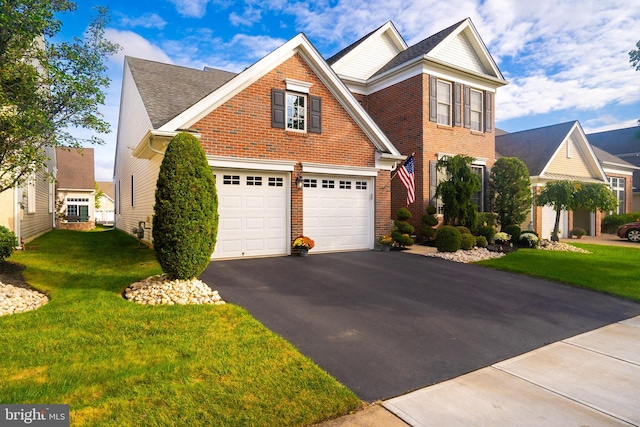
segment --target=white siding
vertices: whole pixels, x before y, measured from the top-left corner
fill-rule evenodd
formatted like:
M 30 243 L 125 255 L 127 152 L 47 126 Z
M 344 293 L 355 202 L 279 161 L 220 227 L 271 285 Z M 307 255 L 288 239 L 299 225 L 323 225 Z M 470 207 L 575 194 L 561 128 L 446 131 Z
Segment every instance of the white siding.
M 363 49 L 354 53 L 353 57 L 349 57 L 347 62 L 339 63 L 337 67 L 334 67 L 334 71 L 339 75 L 343 77 L 360 80 L 366 80 L 399 53 L 399 50 L 391 40 L 388 35 L 384 34 L 382 36 L 373 40 Z
M 37 172 L 34 181 L 35 193 L 33 199 L 36 205 L 29 208 L 21 209 L 20 216 L 20 230 L 19 235 L 26 243 L 47 232 L 53 228 L 53 213 L 50 208 L 51 204 L 50 197 L 50 174 L 54 169 L 55 165 L 53 160 L 48 160 L 46 168 Z M 55 155 L 52 148 L 48 146 L 45 150 L 49 158 L 54 159 Z M 24 193 L 27 193 L 25 185 Z
M 155 200 L 155 187 L 162 157 L 158 154 L 149 160 L 133 158 L 131 154 L 133 150 L 143 139 L 148 131 L 152 129 L 152 125 L 134 81 L 129 68 L 125 63 L 118 130 L 114 176 L 116 212 L 116 227 L 130 234 L 132 228 L 137 226 L 139 221 L 147 221 L 147 227 L 151 226 L 150 221 L 153 215 L 153 207 Z M 149 229 L 145 233 L 145 241 L 151 242 L 151 233 Z M 132 206 L 132 198 L 131 179 L 132 175 L 134 189 Z
M 480 60 L 465 34 L 462 32 L 442 47 L 437 49 L 432 56 L 436 59 L 479 73 L 487 73 Z
M 545 172 L 567 175 L 578 177 L 590 178 L 595 177 L 589 166 L 580 146 L 570 139 L 567 139 L 560 147 L 557 151 L 549 166 Z M 570 148 L 566 147 L 570 143 Z

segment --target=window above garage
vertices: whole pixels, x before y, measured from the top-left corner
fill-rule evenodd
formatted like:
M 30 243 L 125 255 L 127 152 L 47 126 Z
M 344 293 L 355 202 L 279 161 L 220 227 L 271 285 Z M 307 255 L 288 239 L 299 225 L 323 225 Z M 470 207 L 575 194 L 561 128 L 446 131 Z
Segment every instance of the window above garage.
M 286 90 L 272 89 L 272 127 L 285 129 L 289 131 L 303 133 L 321 133 L 321 98 L 309 94 L 311 85 L 309 83 L 286 79 Z

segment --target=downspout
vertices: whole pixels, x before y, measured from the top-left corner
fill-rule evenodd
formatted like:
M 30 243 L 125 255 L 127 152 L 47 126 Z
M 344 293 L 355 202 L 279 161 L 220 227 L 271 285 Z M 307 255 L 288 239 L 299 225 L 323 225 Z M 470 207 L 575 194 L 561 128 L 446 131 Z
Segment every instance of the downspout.
M 148 146 L 151 152 L 164 156 L 164 152 L 158 150 L 153 147 L 152 143 L 154 135 L 152 133 L 149 137 Z

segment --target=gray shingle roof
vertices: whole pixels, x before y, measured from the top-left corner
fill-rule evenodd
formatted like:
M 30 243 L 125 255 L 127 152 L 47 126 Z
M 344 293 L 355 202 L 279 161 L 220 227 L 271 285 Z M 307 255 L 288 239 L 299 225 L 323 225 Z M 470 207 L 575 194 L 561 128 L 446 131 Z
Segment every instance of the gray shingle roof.
M 547 164 L 559 146 L 566 137 L 576 122 L 572 121 L 555 125 L 501 135 L 497 135 L 495 139 L 497 152 L 506 157 L 516 157 L 522 160 L 526 165 L 531 176 L 538 176 Z
M 194 69 L 147 60 L 130 57 L 125 58 L 128 64 L 154 128 L 159 128 L 215 90 L 219 88 L 238 74 L 207 67 L 207 71 Z
M 73 148 L 69 149 L 65 148 L 56 148 L 56 158 L 58 171 L 56 176 L 58 189 L 71 189 L 94 190 L 95 177 L 94 168 L 94 148 L 89 148 L 77 149 Z
M 374 76 L 378 75 L 392 69 L 418 57 L 422 57 L 427 54 L 463 23 L 467 19 L 463 19 L 455 24 L 429 37 L 401 52 L 373 75 Z
M 599 147 L 608 152 L 614 154 L 619 154 L 640 153 L 640 127 L 634 127 L 608 131 L 588 134 L 587 137 L 591 145 Z

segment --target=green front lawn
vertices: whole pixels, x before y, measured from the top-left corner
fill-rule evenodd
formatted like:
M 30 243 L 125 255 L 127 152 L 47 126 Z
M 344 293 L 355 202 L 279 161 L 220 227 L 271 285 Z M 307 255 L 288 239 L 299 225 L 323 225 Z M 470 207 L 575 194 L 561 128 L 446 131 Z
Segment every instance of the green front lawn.
M 638 249 L 634 248 L 588 244 L 573 244 L 592 253 L 588 254 L 527 249 L 521 249 L 501 258 L 478 262 L 477 264 L 502 270 L 516 272 L 582 287 L 626 298 L 640 302 L 640 244 Z
M 70 403 L 72 425 L 129 426 L 198 426 L 270 426 L 307 425 L 354 410 L 361 404 L 357 397 L 284 340 L 267 329 L 240 307 L 230 304 L 215 306 L 143 306 L 124 300 L 120 294 L 130 283 L 161 272 L 151 250 L 138 247 L 137 241 L 118 231 L 87 233 L 55 230 L 31 243 L 38 249 L 14 254 L 9 260 L 26 265 L 25 278 L 31 285 L 49 295 L 51 301 L 39 310 L 0 317 L 0 403 Z

